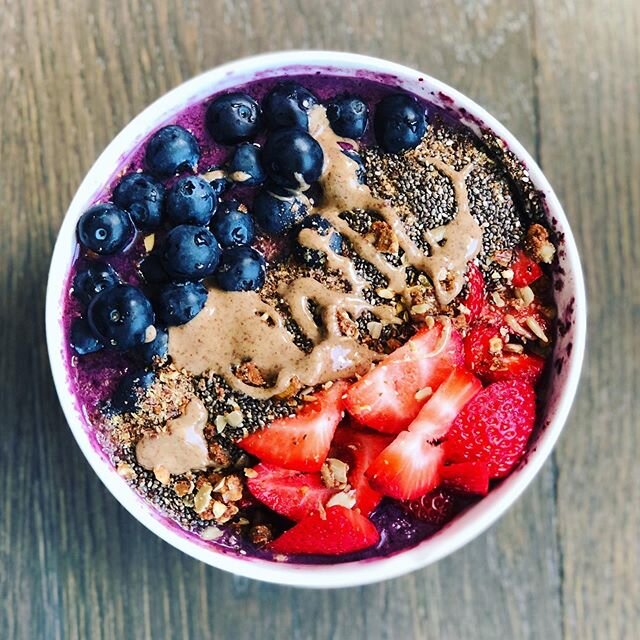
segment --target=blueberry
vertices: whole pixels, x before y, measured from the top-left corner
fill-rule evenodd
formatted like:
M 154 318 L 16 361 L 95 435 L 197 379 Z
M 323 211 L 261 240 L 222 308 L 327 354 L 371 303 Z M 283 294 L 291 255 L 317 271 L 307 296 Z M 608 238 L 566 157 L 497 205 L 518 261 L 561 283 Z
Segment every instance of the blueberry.
M 99 351 L 104 348 L 104 344 L 97 338 L 91 329 L 86 319 L 78 317 L 72 322 L 70 333 L 70 342 L 72 347 L 78 355 L 85 355 Z
M 173 225 L 187 224 L 204 226 L 208 224 L 217 206 L 218 201 L 215 193 L 209 182 L 198 176 L 188 176 L 177 181 L 170 190 L 167 196 L 166 208 L 169 219 Z
M 136 227 L 142 231 L 153 231 L 161 224 L 164 195 L 164 187 L 147 174 L 143 173 L 132 173 L 123 177 L 113 192 L 113 200 L 115 204 L 128 212 Z
M 276 184 L 290 189 L 305 191 L 310 184 L 318 180 L 322 172 L 324 157 L 322 149 L 318 143 L 313 137 L 299 129 L 287 128 L 273 132 L 267 139 L 263 153 L 263 164 L 268 175 Z
M 127 413 L 134 412 L 138 407 L 143 392 L 150 388 L 156 379 L 155 372 L 143 370 L 128 373 L 123 376 L 117 386 L 111 398 L 111 409 L 116 413 Z
M 160 321 L 167 326 L 178 326 L 186 323 L 197 315 L 205 305 L 207 298 L 207 290 L 202 283 L 187 282 L 185 283 L 171 283 L 163 287 L 159 292 L 155 302 L 155 307 Z
M 218 284 L 224 291 L 257 291 L 264 285 L 266 270 L 265 260 L 261 253 L 250 247 L 242 246 L 227 249 L 223 251 L 219 267 L 216 275 Z
M 307 217 L 296 229 L 296 238 L 302 229 L 312 229 L 321 236 L 327 236 L 331 233 L 329 241 L 329 248 L 335 253 L 341 254 L 343 246 L 342 236 L 334 230 L 331 224 L 324 218 L 316 213 Z M 294 253 L 298 260 L 313 268 L 322 267 L 326 261 L 326 255 L 323 251 L 305 246 L 297 242 L 294 247 Z
M 162 177 L 169 177 L 183 170 L 197 168 L 200 152 L 197 140 L 190 132 L 178 125 L 170 125 L 162 128 L 153 134 L 147 145 L 145 156 L 146 166 L 152 174 Z
M 223 248 L 228 248 L 234 246 L 250 245 L 256 235 L 252 216 L 245 211 L 240 210 L 240 204 L 235 200 L 229 200 L 221 204 L 212 225 L 213 232 L 218 241 Z
M 257 194 L 254 200 L 252 212 L 257 223 L 265 232 L 274 235 L 280 235 L 290 230 L 294 225 L 302 220 L 307 213 L 307 207 L 301 199 L 293 195 L 281 196 L 270 191 L 264 190 Z
M 191 225 L 180 225 L 173 228 L 167 235 L 162 248 L 162 259 L 164 267 L 171 278 L 178 280 L 200 280 L 212 274 L 218 264 L 220 257 L 220 248 L 216 239 L 207 228 Z
M 86 261 L 82 267 L 77 269 L 76 273 L 73 280 L 73 294 L 83 305 L 88 305 L 93 298 L 101 291 L 118 283 L 120 278 L 111 266 L 101 261 Z
M 343 149 L 342 152 L 343 153 L 357 164 L 356 173 L 356 177 L 359 184 L 366 184 L 366 169 L 363 161 L 361 156 L 355 151 L 351 149 Z
M 129 214 L 119 207 L 110 203 L 96 205 L 85 211 L 78 221 L 77 230 L 79 242 L 88 249 L 102 255 L 112 255 L 119 252 L 127 246 L 134 233 L 134 227 Z
M 222 176 L 212 179 L 209 183 L 219 201 L 222 194 L 229 189 L 229 187 L 233 185 L 233 181 L 229 179 L 226 175 L 223 175 L 223 172 L 220 172 Z M 214 169 L 210 171 L 216 171 Z
M 357 139 L 362 137 L 366 128 L 368 120 L 368 108 L 365 102 L 359 97 L 350 95 L 345 95 L 334 98 L 327 104 L 326 113 L 332 129 L 337 135 L 348 138 Z
M 170 279 L 169 275 L 165 270 L 160 254 L 155 253 L 144 256 L 137 267 L 145 282 L 150 285 L 166 284 Z
M 153 363 L 154 358 L 158 358 L 162 360 L 168 355 L 168 332 L 160 327 L 156 327 L 156 336 L 152 341 L 139 346 L 136 351 L 136 352 L 145 363 Z
M 154 323 L 154 314 L 150 303 L 141 290 L 133 286 L 125 284 L 118 284 L 100 292 L 94 298 L 89 306 L 87 316 L 92 331 L 103 342 L 121 350 L 127 350 L 144 343 L 148 335 L 148 330 Z
M 392 94 L 382 99 L 377 106 L 374 121 L 375 134 L 378 143 L 386 152 L 395 153 L 416 147 L 426 132 L 427 125 L 425 108 L 414 98 L 405 94 Z
M 206 127 L 213 139 L 220 144 L 230 145 L 253 138 L 259 132 L 262 122 L 262 116 L 260 107 L 256 101 L 248 95 L 243 93 L 230 93 L 217 98 L 210 103 L 206 112 Z
M 235 182 L 244 186 L 254 186 L 262 183 L 265 179 L 265 173 L 262 167 L 261 158 L 261 150 L 258 145 L 247 142 L 238 145 L 228 163 L 227 168 L 229 177 Z
M 308 112 L 318 102 L 316 97 L 307 89 L 295 82 L 286 82 L 276 85 L 265 97 L 263 103 L 263 109 L 269 125 L 272 129 L 283 127 L 298 127 L 308 131 Z

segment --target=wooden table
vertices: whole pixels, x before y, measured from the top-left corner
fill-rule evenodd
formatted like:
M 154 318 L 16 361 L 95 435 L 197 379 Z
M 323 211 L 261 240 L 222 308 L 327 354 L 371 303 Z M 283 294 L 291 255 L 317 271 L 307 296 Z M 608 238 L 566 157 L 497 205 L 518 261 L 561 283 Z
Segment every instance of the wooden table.
M 3 377 L 0 393 L 0 637 L 28 639 L 301 638 L 575 639 L 640 637 L 640 474 L 639 470 L 640 250 L 640 4 L 635 0 L 499 0 L 439 2 L 427 0 L 221 1 L 113 0 L 0 0 L 0 371 Z M 338 591 L 310 592 L 261 584 L 227 575 L 192 560 L 154 537 L 116 503 L 86 464 L 65 423 L 51 381 L 44 344 L 43 304 L 49 256 L 62 216 L 81 179 L 103 147 L 145 105 L 186 78 L 229 59 L 262 51 L 295 47 L 341 49 L 374 54 L 421 68 L 470 95 L 501 119 L 537 157 L 564 204 L 582 251 L 589 292 L 589 351 L 578 399 L 558 448 L 526 494 L 495 527 L 454 556 L 410 576 L 374 586 Z

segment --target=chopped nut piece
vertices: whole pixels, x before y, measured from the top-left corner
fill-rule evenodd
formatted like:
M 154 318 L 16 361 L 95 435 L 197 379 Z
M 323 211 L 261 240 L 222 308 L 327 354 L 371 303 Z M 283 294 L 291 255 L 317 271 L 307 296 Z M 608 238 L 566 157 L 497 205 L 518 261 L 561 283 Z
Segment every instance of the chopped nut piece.
M 380 288 L 376 290 L 376 294 L 381 298 L 390 300 L 394 298 L 395 294 L 391 289 L 387 288 Z
M 212 505 L 212 511 L 214 518 L 219 519 L 226 513 L 227 509 L 227 505 L 219 501 L 214 501 Z
M 513 315 L 509 314 L 505 314 L 504 319 L 510 329 L 515 333 L 527 339 L 533 339 L 534 335 L 519 324 L 516 320 Z M 509 332 L 505 331 L 504 336 Z M 501 331 L 502 334 L 502 328 Z
M 232 504 L 226 505 L 223 503 L 218 501 L 214 501 L 211 510 L 213 517 L 219 524 L 224 524 L 233 518 L 239 511 L 238 507 Z
M 367 329 L 371 337 L 376 340 L 380 338 L 383 326 L 380 322 L 375 321 L 371 321 L 367 323 Z
M 156 466 L 158 467 L 154 467 L 153 472 L 155 477 L 161 484 L 165 485 L 169 484 L 170 480 L 170 474 L 168 470 L 161 465 Z
M 356 501 L 355 495 L 355 491 L 352 490 L 347 492 L 342 491 L 334 495 L 326 502 L 326 507 L 338 506 L 337 505 L 350 509 L 355 505 Z
M 218 539 L 223 535 L 224 531 L 217 526 L 213 525 L 208 527 L 201 532 L 201 538 L 205 540 L 210 540 L 210 541 Z
M 238 427 L 242 424 L 243 420 L 243 416 L 241 412 L 237 410 L 234 410 L 226 415 L 226 420 L 228 424 L 232 427 Z
M 208 509 L 211 502 L 211 495 L 213 488 L 210 482 L 204 481 L 198 490 L 195 496 L 194 501 L 194 510 L 199 514 L 203 513 L 204 511 Z
M 344 336 L 351 338 L 356 338 L 359 333 L 357 324 L 344 309 L 339 309 L 336 313 L 338 328 Z
M 496 306 L 500 308 L 505 306 L 505 302 L 497 291 L 493 291 L 492 294 L 492 298 Z
M 549 233 L 547 229 L 540 224 L 534 223 L 528 228 L 524 244 L 525 253 L 536 262 L 551 263 L 555 254 L 555 248 L 549 239 Z
M 218 433 L 222 433 L 225 429 L 227 425 L 227 421 L 226 417 L 222 415 L 217 415 L 214 422 L 215 424 L 216 430 Z
M 336 458 L 327 458 L 321 469 L 321 477 L 326 487 L 331 488 L 344 488 L 347 484 L 347 480 L 348 464 Z
M 265 381 L 258 367 L 252 362 L 247 362 L 238 366 L 235 371 L 235 376 L 243 382 L 253 386 L 264 386 Z
M 411 307 L 411 311 L 412 315 L 423 315 L 429 312 L 430 306 L 431 305 L 426 304 L 422 303 L 424 304 L 415 305 Z
M 389 224 L 381 220 L 377 220 L 372 223 L 370 231 L 365 238 L 373 244 L 375 248 L 384 253 L 389 253 L 396 254 L 399 250 L 399 244 L 397 236 Z
M 244 471 L 244 475 L 248 478 L 254 478 L 258 476 L 258 473 L 252 468 L 245 468 Z
M 224 179 L 226 176 L 226 172 L 221 169 L 214 169 L 204 173 L 200 176 L 208 182 L 212 182 L 216 180 Z
M 120 476 L 126 480 L 131 480 L 135 478 L 136 474 L 132 466 L 125 462 L 119 462 L 116 468 L 117 472 Z
M 279 399 L 286 399 L 294 396 L 301 390 L 303 385 L 297 377 L 293 376 L 290 381 L 287 387 L 283 391 L 275 396 Z
M 489 340 L 489 353 L 496 354 L 501 352 L 503 345 L 502 340 L 498 337 L 494 337 Z
M 150 253 L 154 247 L 155 243 L 155 234 L 151 234 L 144 237 L 144 246 L 147 253 Z
M 533 302 L 534 298 L 534 294 L 532 290 L 528 285 L 524 287 L 515 289 L 516 295 L 519 299 L 523 302 L 524 306 L 529 306 Z
M 509 268 L 503 271 L 502 272 L 501 276 L 507 280 L 512 280 L 514 276 L 515 275 L 513 270 Z
M 194 482 L 184 479 L 175 482 L 173 489 L 178 497 L 183 497 L 187 495 L 193 491 L 194 487 Z
M 239 501 L 243 495 L 243 483 L 240 477 L 236 475 L 230 475 L 225 478 L 224 487 L 221 493 L 222 500 L 227 504 Z
M 547 343 L 549 340 L 541 326 L 535 318 L 531 316 L 528 316 L 525 321 L 528 327 L 536 337 L 537 337 L 543 342 Z
M 209 442 L 208 449 L 209 457 L 214 466 L 218 468 L 227 468 L 231 463 L 231 456 L 226 448 L 220 443 L 216 441 Z
M 257 546 L 263 546 L 269 543 L 273 538 L 273 534 L 270 527 L 266 525 L 255 525 L 250 529 L 249 534 L 249 538 L 252 543 Z
M 417 392 L 415 394 L 415 399 L 418 401 L 426 400 L 428 398 L 433 394 L 433 390 L 432 387 L 428 386 L 421 389 Z
M 516 343 L 506 343 L 503 348 L 507 351 L 509 351 L 515 353 L 523 353 L 524 349 L 525 348 L 521 345 Z

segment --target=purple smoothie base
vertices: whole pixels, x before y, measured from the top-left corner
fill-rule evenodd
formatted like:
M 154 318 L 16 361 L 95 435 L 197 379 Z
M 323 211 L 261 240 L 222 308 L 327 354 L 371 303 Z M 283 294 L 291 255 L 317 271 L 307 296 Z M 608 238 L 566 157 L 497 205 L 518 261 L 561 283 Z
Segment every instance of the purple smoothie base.
M 77 358 L 68 345 L 64 354 L 70 389 L 85 419 L 85 427 L 94 448 L 106 463 L 112 465 L 90 417 L 112 393 L 119 379 L 132 368 L 139 367 L 127 355 L 114 352 L 101 352 Z M 370 517 L 382 535 L 379 544 L 364 551 L 338 557 L 314 556 L 291 556 L 286 560 L 300 564 L 332 564 L 388 556 L 411 547 L 444 528 L 424 522 L 408 514 L 395 502 L 386 499 Z M 256 74 L 256 80 L 233 89 L 247 92 L 259 101 L 274 84 L 283 79 L 295 79 L 315 93 L 322 101 L 341 93 L 352 93 L 367 99 L 371 115 L 376 103 L 384 96 L 397 90 L 398 81 L 395 76 L 358 71 L 354 77 L 331 76 L 331 86 L 327 87 L 327 74 L 304 75 L 297 66 L 289 76 L 286 69 L 281 76 L 260 79 L 269 73 Z M 163 124 L 178 124 L 190 130 L 201 143 L 205 142 L 198 168 L 200 172 L 222 165 L 231 151 L 214 143 L 205 129 L 204 116 L 207 104 L 217 93 L 192 105 Z M 196 534 L 185 529 L 146 500 L 140 497 L 156 519 L 166 526 L 198 543 L 224 552 L 251 558 L 273 560 L 274 554 L 256 547 L 233 532 L 226 531 L 216 541 L 206 541 Z M 483 123 L 455 105 L 452 100 L 440 92 L 437 97 L 441 107 L 417 96 L 427 107 L 430 114 L 436 114 L 452 125 L 461 127 L 460 118 L 473 123 L 480 129 L 484 128 Z M 140 280 L 133 264 L 144 252 L 141 237 L 137 237 L 125 254 L 106 259 L 127 283 L 138 284 Z M 95 195 L 93 202 L 106 201 L 122 175 L 143 168 L 144 146 L 143 140 L 137 148 L 125 156 L 109 184 Z M 71 295 L 67 295 L 63 305 L 64 333 L 68 336 L 71 322 L 81 311 L 81 306 Z M 234 188 L 232 195 L 251 207 L 254 190 Z M 466 498 L 458 504 L 457 515 L 476 503 L 480 498 Z M 372 142 L 372 127 L 368 126 L 362 142 L 366 145 Z M 535 450 L 535 442 L 546 423 L 536 429 L 529 450 Z M 565 356 L 554 354 L 554 367 L 561 368 Z M 64 290 L 69 291 L 74 272 L 72 267 Z M 566 317 L 558 325 L 569 327 L 573 319 Z M 554 283 L 557 289 L 562 283 L 555 274 Z

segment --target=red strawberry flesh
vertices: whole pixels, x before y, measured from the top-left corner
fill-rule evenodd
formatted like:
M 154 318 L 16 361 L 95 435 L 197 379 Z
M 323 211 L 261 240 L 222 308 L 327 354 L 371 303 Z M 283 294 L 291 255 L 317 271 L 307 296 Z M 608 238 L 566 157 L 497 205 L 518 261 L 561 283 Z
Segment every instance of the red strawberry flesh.
M 419 433 L 404 431 L 376 458 L 367 471 L 367 475 L 373 487 L 387 496 L 401 500 L 409 500 L 417 498 L 436 487 L 440 481 L 440 468 L 444 459 L 443 451 L 440 447 L 429 444 L 424 436 Z
M 254 497 L 273 511 L 297 522 L 310 514 L 319 512 L 336 490 L 327 488 L 323 483 L 319 473 L 306 473 L 274 467 L 260 462 L 252 470 L 256 475 L 247 479 L 247 486 Z
M 367 516 L 372 512 L 382 499 L 382 494 L 371 487 L 370 483 L 365 473 L 372 462 L 392 441 L 392 437 L 381 434 L 354 429 L 349 427 L 339 426 L 335 433 L 330 455 L 349 464 L 348 477 L 349 484 L 355 491 L 356 502 L 353 508 L 359 510 L 363 515 Z
M 443 466 L 441 470 L 441 477 L 445 486 L 465 492 L 482 495 L 487 495 L 489 488 L 489 472 L 487 463 L 484 461 L 474 461 L 472 462 L 464 462 Z
M 319 471 L 328 453 L 334 432 L 343 415 L 342 397 L 346 389 L 346 383 L 338 382 L 327 390 L 317 393 L 315 401 L 307 404 L 294 416 L 275 420 L 264 428 L 240 440 L 238 444 L 241 448 L 257 457 L 263 462 L 287 469 L 310 472 Z
M 385 433 L 398 433 L 408 426 L 418 413 L 424 401 L 415 395 L 425 387 L 437 388 L 453 368 L 461 364 L 463 360 L 462 341 L 459 333 L 453 328 L 448 333 L 448 337 L 443 332 L 447 331 L 439 322 L 434 327 L 420 331 L 404 345 L 386 357 L 372 370 L 351 386 L 347 393 L 345 405 L 349 413 L 360 423 Z M 446 340 L 443 346 L 441 339 Z
M 338 505 L 327 508 L 324 514 L 320 513 L 306 517 L 271 543 L 268 548 L 275 553 L 292 554 L 341 555 L 365 549 L 378 543 L 380 538 L 378 531 L 373 524 L 364 516 L 357 512 Z
M 486 461 L 491 479 L 506 476 L 523 456 L 535 422 L 535 391 L 531 385 L 520 379 L 492 383 L 475 396 L 463 409 L 455 420 L 448 433 L 443 445 L 448 461 L 455 462 Z
M 454 369 L 424 405 L 415 419 L 409 426 L 409 431 L 419 433 L 426 439 L 430 441 L 438 440 L 445 436 L 454 419 L 465 405 L 481 390 L 482 386 L 479 380 L 472 374 L 462 369 Z

